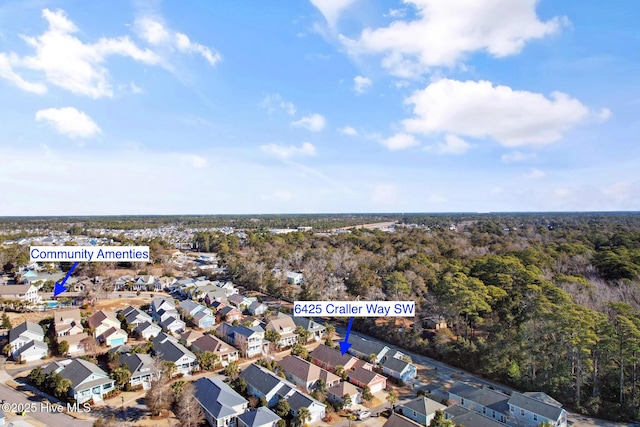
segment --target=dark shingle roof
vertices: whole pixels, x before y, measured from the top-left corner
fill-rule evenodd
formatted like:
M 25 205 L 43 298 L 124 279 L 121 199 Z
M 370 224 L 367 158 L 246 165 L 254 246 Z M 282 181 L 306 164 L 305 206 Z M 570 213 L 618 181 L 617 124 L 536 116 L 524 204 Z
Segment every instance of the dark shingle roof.
M 70 380 L 72 383 L 71 387 L 76 388 L 81 383 L 87 380 L 91 375 L 96 374 L 100 376 L 108 378 L 108 374 L 96 365 L 83 359 L 76 358 L 59 372 L 62 377 Z
M 277 387 L 279 383 L 283 382 L 283 380 L 267 369 L 254 364 L 251 364 L 238 375 L 250 385 L 256 389 L 261 393 L 265 395 Z
M 392 370 L 396 372 L 401 373 L 405 370 L 410 363 L 400 359 L 392 357 L 388 357 L 382 364 L 383 367 Z
M 474 402 L 498 412 L 506 413 L 508 409 L 508 404 L 509 396 L 499 392 L 486 388 L 477 388 L 461 383 L 456 383 L 448 392 Z
M 508 402 L 510 404 L 542 416 L 551 420 L 557 420 L 561 415 L 563 410 L 561 407 L 547 403 L 541 400 L 521 394 L 517 392 L 513 392 Z
M 315 348 L 311 353 L 311 357 L 335 367 L 336 366 L 344 366 L 348 364 L 354 357 L 348 354 L 342 355 L 340 351 L 334 349 L 323 344 Z
M 388 420 L 382 427 L 410 427 L 421 426 L 421 424 L 415 422 L 397 413 L 393 413 Z
M 236 410 L 233 407 L 246 404 L 247 400 L 240 395 L 218 378 L 209 378 L 205 377 L 199 379 L 193 383 L 195 387 L 195 396 L 204 410 L 211 414 L 216 419 L 230 416 L 236 414 Z
M 291 409 L 296 412 L 303 407 L 308 408 L 314 403 L 319 405 L 326 406 L 318 401 L 303 393 L 299 391 L 295 391 L 287 400 L 289 404 Z
M 187 355 L 195 359 L 196 357 L 193 353 L 177 342 L 170 339 L 168 339 L 163 342 L 154 342 L 153 349 L 154 353 L 161 359 L 165 361 L 170 361 L 175 362 L 185 355 Z
M 128 368 L 132 375 L 133 376 L 139 375 L 143 373 L 151 373 L 155 370 L 154 367 L 155 364 L 152 358 L 147 354 L 122 354 L 119 359 L 120 363 Z
M 29 321 L 25 321 L 19 325 L 9 331 L 9 342 L 12 342 L 18 338 L 19 336 L 27 331 L 37 334 L 44 337 L 43 329 L 39 324 Z
M 381 343 L 364 339 L 357 336 L 352 336 L 349 342 L 352 344 L 351 349 L 360 353 L 367 355 L 374 354 L 379 355 L 385 348 L 388 350 L 387 346 Z

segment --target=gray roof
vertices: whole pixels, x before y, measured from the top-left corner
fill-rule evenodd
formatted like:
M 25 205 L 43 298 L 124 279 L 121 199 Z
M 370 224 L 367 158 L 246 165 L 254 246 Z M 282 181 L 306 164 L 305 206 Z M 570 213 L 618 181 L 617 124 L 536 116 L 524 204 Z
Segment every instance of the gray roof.
M 266 395 L 273 390 L 277 388 L 279 384 L 283 382 L 283 380 L 267 369 L 259 366 L 255 364 L 251 364 L 238 375 L 244 379 L 247 383 L 264 395 Z
M 517 392 L 513 392 L 508 402 L 511 405 L 513 405 L 539 415 L 551 420 L 557 420 L 561 415 L 563 410 L 561 407 L 547 403 L 539 399 L 527 396 Z
M 196 356 L 182 345 L 175 341 L 169 339 L 162 342 L 154 342 L 153 349 L 154 353 L 162 360 L 175 362 L 185 355 L 192 357 L 194 359 L 196 359 Z
M 107 351 L 109 353 L 129 353 L 131 350 L 131 346 L 129 345 L 123 344 L 112 348 Z
M 327 406 L 320 402 L 301 392 L 296 390 L 291 396 L 287 398 L 289 404 L 291 409 L 296 412 L 303 407 L 308 408 L 314 403 L 321 406 L 325 407 Z
M 374 341 L 370 341 L 356 336 L 351 336 L 349 341 L 352 345 L 350 349 L 366 355 L 374 354 L 379 355 L 386 347 L 387 351 L 389 348 L 385 344 Z
M 270 423 L 274 423 L 280 420 L 281 418 L 266 407 L 259 407 L 258 409 L 250 410 L 238 416 L 238 419 L 242 420 L 247 426 L 252 427 L 259 427 Z
M 461 383 L 456 383 L 449 391 L 450 394 L 454 394 L 461 397 L 496 411 L 497 412 L 506 413 L 508 410 L 508 404 L 509 396 L 488 388 L 477 388 Z
M 154 372 L 154 368 L 155 364 L 152 358 L 147 354 L 122 354 L 119 359 L 121 365 L 125 365 L 129 370 L 133 376 L 140 375 L 144 373 L 150 373 Z
M 344 366 L 351 361 L 354 357 L 348 354 L 342 355 L 340 351 L 334 349 L 323 344 L 322 344 L 317 347 L 311 352 L 311 357 L 321 361 L 325 363 L 328 363 L 332 366 Z
M 195 387 L 195 396 L 204 410 L 210 414 L 216 419 L 227 417 L 238 413 L 232 408 L 249 402 L 245 399 L 226 384 L 218 378 L 210 378 L 206 377 L 199 379 L 193 383 Z
M 187 299 L 180 303 L 179 307 L 184 310 L 187 314 L 191 313 L 195 308 L 201 307 L 201 305 L 189 299 Z
M 48 351 L 48 347 L 47 344 L 41 341 L 33 340 L 31 340 L 25 345 L 20 348 L 17 353 L 20 354 L 32 348 L 37 348 L 45 351 L 46 352 Z
M 450 416 L 454 417 L 459 415 L 468 413 L 470 410 L 460 405 L 456 404 L 445 409 L 444 410 L 445 413 L 450 415 Z
M 373 371 L 368 370 L 361 367 L 358 367 L 352 371 L 348 372 L 349 379 L 353 379 L 363 384 L 368 384 L 376 378 L 379 374 Z M 382 377 L 385 378 L 387 377 Z
M 28 331 L 38 335 L 44 337 L 44 333 L 42 327 L 38 324 L 30 321 L 26 321 L 10 330 L 9 335 L 9 342 L 13 342 L 18 338 L 24 333 Z
M 409 427 L 422 426 L 422 425 L 411 420 L 399 414 L 394 412 L 383 426 L 384 427 Z
M 141 332 L 141 333 L 150 328 L 158 330 L 162 329 L 158 325 L 152 322 L 146 321 L 142 323 L 135 328 L 137 331 Z
M 443 410 L 447 407 L 440 403 L 426 397 L 422 396 L 412 400 L 403 405 L 402 406 L 407 408 L 416 412 L 427 416 L 434 413 L 438 410 Z
M 53 362 L 49 364 L 42 368 L 42 373 L 46 375 L 64 368 L 65 365 L 59 362 Z
M 169 329 L 169 326 L 173 324 L 174 323 L 180 323 L 184 325 L 185 323 L 181 320 L 179 318 L 173 317 L 169 317 L 159 323 L 159 324 L 162 328 L 167 329 Z
M 100 376 L 108 378 L 108 374 L 96 365 L 83 359 L 76 358 L 72 360 L 72 362 L 66 366 L 60 371 L 60 375 L 64 378 L 69 379 L 72 383 L 71 387 L 76 388 L 79 384 L 88 379 L 91 375 L 96 374 Z
M 296 325 L 296 326 L 300 326 L 309 331 L 325 330 L 326 328 L 322 325 L 316 322 L 309 318 L 303 317 L 293 317 L 293 320 Z
M 481 414 L 473 411 L 468 412 L 454 417 L 449 419 L 457 425 L 462 425 L 472 427 L 504 427 L 507 425 L 500 422 L 496 421 Z
M 396 372 L 401 373 L 411 364 L 403 360 L 397 358 L 391 357 L 387 357 L 385 361 L 382 364 L 383 367 L 392 370 Z

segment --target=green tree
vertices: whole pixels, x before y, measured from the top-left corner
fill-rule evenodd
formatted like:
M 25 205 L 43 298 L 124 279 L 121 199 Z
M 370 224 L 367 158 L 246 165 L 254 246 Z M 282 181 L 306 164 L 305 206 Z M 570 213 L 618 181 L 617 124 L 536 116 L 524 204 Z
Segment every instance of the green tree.
M 301 427 L 306 426 L 307 424 L 311 419 L 311 414 L 308 408 L 304 407 L 302 407 L 298 409 L 294 422 L 296 426 Z
M 115 380 L 116 385 L 119 389 L 123 389 L 127 383 L 128 384 L 131 377 L 131 373 L 128 368 L 124 367 L 120 367 L 115 369 L 111 372 L 110 377 Z
M 429 425 L 429 427 L 455 427 L 455 425 L 452 421 L 448 420 L 446 420 L 443 411 L 437 409 Z
M 201 369 L 208 371 L 214 370 L 219 366 L 220 362 L 218 355 L 210 351 L 205 351 L 197 354 L 198 364 Z
M 397 402 L 397 396 L 393 391 L 389 391 L 386 397 L 387 402 L 390 404 L 390 409 L 393 409 L 394 404 Z
M 282 418 L 286 418 L 289 414 L 291 409 L 289 403 L 285 400 L 280 400 L 277 404 L 275 408 L 275 412 L 278 416 Z
M 2 328 L 8 329 L 12 329 L 12 325 L 10 320 L 9 317 L 6 312 L 3 312 L 2 317 Z
M 224 368 L 223 373 L 224 375 L 228 377 L 233 378 L 239 374 L 239 368 L 237 362 L 233 361 L 232 361 Z
M 57 345 L 57 353 L 61 356 L 66 356 L 69 350 L 69 344 L 67 341 L 63 340 L 64 341 L 59 341 Z
M 28 377 L 31 382 L 38 387 L 39 387 L 44 383 L 45 379 L 45 375 L 42 371 L 42 367 L 36 367 L 29 373 L 29 377 Z
M 299 341 L 303 344 L 307 344 L 311 336 L 311 332 L 301 326 L 297 326 L 295 330 L 296 333 L 299 337 Z
M 369 402 L 373 399 L 373 396 L 371 392 L 369 387 L 366 384 L 363 388 L 362 394 L 362 398 L 364 401 Z
M 350 395 L 346 394 L 343 396 L 342 403 L 343 407 L 348 408 L 350 407 L 352 403 L 353 403 Z
M 265 339 L 270 342 L 276 345 L 278 344 L 281 338 L 281 336 L 277 331 L 273 330 L 267 330 L 265 333 Z

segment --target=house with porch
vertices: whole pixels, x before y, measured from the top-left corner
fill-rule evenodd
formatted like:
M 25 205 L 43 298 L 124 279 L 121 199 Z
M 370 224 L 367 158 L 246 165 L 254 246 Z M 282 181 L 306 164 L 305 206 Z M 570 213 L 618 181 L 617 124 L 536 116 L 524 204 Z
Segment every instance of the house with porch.
M 393 357 L 386 357 L 384 361 L 381 365 L 384 374 L 386 375 L 405 382 L 415 379 L 417 375 L 417 370 L 416 366 L 411 363 L 399 358 Z
M 478 388 L 459 382 L 453 385 L 449 390 L 449 401 L 476 412 L 482 414 L 492 419 L 506 424 L 509 411 L 509 396 L 498 391 L 487 388 Z
M 370 341 L 357 336 L 351 336 L 349 342 L 352 344 L 348 351 L 351 354 L 359 358 L 375 363 L 382 363 L 389 350 L 389 347 L 377 341 Z M 372 361 L 371 357 L 375 358 Z
M 95 402 L 102 400 L 104 395 L 114 390 L 115 386 L 115 381 L 110 378 L 108 374 L 96 365 L 83 359 L 76 358 L 67 363 L 61 362 L 49 364 L 41 371 L 45 374 L 52 372 L 56 372 L 63 378 L 71 381 L 71 385 L 68 390 L 68 395 L 72 398 L 79 404 L 92 400 Z
M 121 366 L 127 367 L 131 374 L 129 383 L 133 387 L 142 385 L 145 390 L 149 388 L 152 380 L 153 379 L 160 375 L 160 372 L 156 367 L 154 360 L 147 354 L 133 354 L 128 353 L 120 355 L 119 360 Z
M 345 394 L 349 396 L 351 400 L 351 404 L 346 407 L 350 407 L 356 404 L 362 404 L 362 390 L 350 383 L 345 381 L 342 381 L 327 389 L 327 398 L 330 402 L 337 403 L 343 403 Z
M 313 319 L 304 317 L 293 317 L 293 320 L 296 325 L 301 327 L 311 333 L 310 337 L 310 341 L 318 341 L 322 340 L 327 329 L 322 325 L 314 321 Z
M 191 374 L 191 372 L 198 369 L 197 357 L 190 351 L 180 344 L 177 339 L 162 332 L 157 336 L 152 339 L 153 344 L 152 351 L 158 358 L 164 361 L 173 362 L 176 366 L 177 369 L 175 373 L 176 375 L 181 373 L 187 375 Z
M 42 299 L 40 295 L 38 295 L 38 291 L 36 287 L 27 283 L 26 285 L 0 285 L 0 298 L 7 300 L 18 300 L 23 301 L 34 304 L 41 302 Z
M 299 338 L 296 332 L 295 333 L 296 326 L 291 316 L 285 316 L 272 317 L 272 319 L 266 323 L 265 331 L 276 331 L 281 336 L 276 345 L 280 348 L 290 347 L 297 343 Z
M 400 408 L 402 415 L 417 422 L 422 425 L 429 425 L 434 417 L 437 410 L 443 411 L 447 407 L 444 405 L 424 396 L 420 396 L 400 406 Z
M 223 367 L 226 367 L 230 362 L 237 361 L 239 357 L 239 353 L 237 349 L 226 343 L 213 335 L 203 335 L 203 336 L 194 341 L 191 345 L 191 350 L 196 354 L 209 351 L 218 356 L 220 362 Z
M 328 388 L 335 386 L 341 382 L 341 378 L 334 374 L 297 356 L 287 355 L 276 363 L 285 375 L 286 379 L 309 392 L 316 389 L 321 381 Z
M 562 408 L 562 404 L 557 401 L 546 394 L 542 392 L 529 392 L 525 393 L 513 392 L 508 400 L 509 414 L 510 415 L 508 423 L 519 426 L 535 427 L 543 423 L 548 423 L 556 427 L 567 427 L 567 411 Z
M 48 347 L 44 341 L 44 333 L 42 328 L 39 324 L 29 321 L 25 321 L 9 331 L 9 336 L 10 356 L 16 361 L 24 361 L 26 362 L 41 359 L 47 356 L 48 352 Z
M 247 410 L 248 406 L 248 401 L 225 383 L 218 378 L 212 377 L 205 377 L 199 379 L 193 383 L 195 390 L 194 396 L 202 408 L 207 422 L 211 427 L 233 427 L 237 426 L 237 418 Z
M 74 335 L 83 333 L 84 329 L 81 323 L 81 316 L 79 308 L 67 308 L 54 311 L 54 328 L 56 336 L 58 337 Z

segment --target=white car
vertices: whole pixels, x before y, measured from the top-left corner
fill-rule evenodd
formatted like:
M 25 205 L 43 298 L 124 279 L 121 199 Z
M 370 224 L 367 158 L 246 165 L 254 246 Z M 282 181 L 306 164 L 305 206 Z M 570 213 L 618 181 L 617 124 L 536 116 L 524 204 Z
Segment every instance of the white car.
M 359 411 L 356 415 L 357 419 L 359 420 L 363 420 L 368 418 L 371 416 L 371 412 L 369 411 Z

